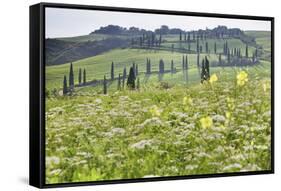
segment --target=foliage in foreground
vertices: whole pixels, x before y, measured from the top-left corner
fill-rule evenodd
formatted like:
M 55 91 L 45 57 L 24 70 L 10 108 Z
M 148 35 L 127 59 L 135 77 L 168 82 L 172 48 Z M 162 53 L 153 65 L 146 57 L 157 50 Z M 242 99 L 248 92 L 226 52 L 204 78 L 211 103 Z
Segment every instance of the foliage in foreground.
M 264 78 L 239 72 L 232 80 L 226 80 L 222 73 L 211 76 L 210 81 L 189 87 L 178 85 L 163 89 L 159 84 L 151 85 L 138 91 L 118 91 L 109 95 L 89 94 L 66 97 L 58 97 L 47 99 L 46 154 L 46 173 L 47 183 L 55 183 L 148 177 L 155 176 L 170 176 L 230 172 L 251 171 L 271 169 L 270 162 L 271 151 L 270 144 L 271 131 L 270 82 L 268 78 Z

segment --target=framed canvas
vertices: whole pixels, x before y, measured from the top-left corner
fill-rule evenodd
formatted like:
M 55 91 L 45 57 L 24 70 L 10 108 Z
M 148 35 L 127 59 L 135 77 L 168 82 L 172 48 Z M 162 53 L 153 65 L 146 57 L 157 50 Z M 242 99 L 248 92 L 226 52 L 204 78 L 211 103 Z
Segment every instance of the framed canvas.
M 30 185 L 42 188 L 68 186 L 120 183 L 228 176 L 266 174 L 274 172 L 274 18 L 269 17 L 142 9 L 61 4 L 40 3 L 30 7 Z

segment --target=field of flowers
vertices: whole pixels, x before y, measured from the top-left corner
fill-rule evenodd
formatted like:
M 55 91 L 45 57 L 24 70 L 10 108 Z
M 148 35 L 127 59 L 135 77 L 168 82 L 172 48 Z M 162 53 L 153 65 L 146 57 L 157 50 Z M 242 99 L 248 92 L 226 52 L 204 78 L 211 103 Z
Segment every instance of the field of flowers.
M 164 86 L 160 83 L 152 84 L 137 91 L 118 91 L 105 95 L 84 92 L 73 96 L 51 97 L 46 100 L 46 183 L 59 183 L 89 181 L 138 178 L 165 176 L 170 176 L 249 171 L 267 170 L 271 169 L 270 162 L 271 158 L 271 115 L 270 74 L 261 68 L 256 70 L 236 69 L 231 73 L 220 72 L 212 73 L 210 80 L 203 84 L 199 83 L 189 86 L 183 84 L 170 86 Z

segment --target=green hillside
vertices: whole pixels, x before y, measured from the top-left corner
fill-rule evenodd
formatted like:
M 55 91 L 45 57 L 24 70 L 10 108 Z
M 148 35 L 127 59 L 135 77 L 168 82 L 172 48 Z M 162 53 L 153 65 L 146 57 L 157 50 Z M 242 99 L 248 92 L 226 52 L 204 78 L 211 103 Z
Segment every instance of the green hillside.
M 51 57 L 66 55 L 65 61 L 74 55 L 77 60 L 72 60 L 73 77 L 70 62 L 46 66 L 46 179 L 46 183 L 55 183 L 78 182 L 155 177 L 259 171 L 271 170 L 271 80 L 270 43 L 267 32 L 252 31 L 241 34 L 236 28 L 224 36 L 215 37 L 209 30 L 208 35 L 197 40 L 184 41 L 179 39 L 179 34 L 171 34 L 158 36 L 152 41 L 152 37 L 146 37 L 142 40 L 131 42 L 132 38 L 122 39 L 127 45 L 123 47 L 110 47 L 103 35 L 91 35 L 69 38 L 64 38 L 54 42 Z M 87 57 L 84 51 L 82 56 L 78 50 L 84 50 L 85 43 L 89 43 L 92 51 L 98 44 L 109 48 L 94 55 L 90 52 Z M 86 71 L 86 80 L 79 84 L 79 68 Z M 118 74 L 122 76 L 124 67 L 126 67 L 127 75 L 123 82 L 118 81 Z M 148 66 L 146 59 L 150 59 L 152 73 L 146 74 Z M 182 60 L 188 56 L 188 70 Z M 76 49 L 78 43 L 82 43 L 82 48 Z M 74 76 L 74 85 L 69 84 Z M 213 51 L 215 41 L 217 52 Z M 200 55 L 198 68 L 197 55 Z M 171 64 L 172 59 L 174 65 L 171 71 Z M 201 45 L 201 52 L 196 50 Z M 205 49 L 208 42 L 208 53 Z M 164 64 L 164 72 L 160 69 Z M 138 40 L 143 37 L 136 35 Z M 138 75 L 135 69 L 138 65 Z M 81 73 L 81 80 L 85 76 Z M 114 73 L 114 79 L 110 79 Z M 105 75 L 107 80 L 103 81 Z

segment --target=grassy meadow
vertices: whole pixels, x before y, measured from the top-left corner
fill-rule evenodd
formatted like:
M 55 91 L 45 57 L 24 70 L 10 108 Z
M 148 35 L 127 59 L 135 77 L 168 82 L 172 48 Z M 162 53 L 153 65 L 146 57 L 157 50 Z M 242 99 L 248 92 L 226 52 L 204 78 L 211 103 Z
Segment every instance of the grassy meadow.
M 75 87 L 71 95 L 63 96 L 59 93 L 55 95 L 51 93 L 55 88 L 58 92 L 62 92 L 64 75 L 68 76 L 70 63 L 51 66 L 46 66 L 46 87 L 50 94 L 46 100 L 46 183 L 61 183 L 139 178 L 235 172 L 271 170 L 271 64 L 269 60 L 263 58 L 263 54 L 269 55 L 270 45 L 269 33 L 254 31 L 244 32 L 255 38 L 257 45 L 261 46 L 261 56 L 258 64 L 242 67 L 228 66 L 224 67 L 212 66 L 212 62 L 218 62 L 218 54 L 214 54 L 214 41 L 217 45 L 217 52 L 222 52 L 224 40 L 209 39 L 200 42 L 204 50 L 205 42 L 208 41 L 210 53 L 200 53 L 200 62 L 206 56 L 210 62 L 210 79 L 201 84 L 200 71 L 196 65 L 197 54 L 165 50 L 134 48 L 129 47 L 113 49 L 109 51 L 73 62 L 75 84 L 78 84 L 78 68 L 87 69 L 87 81 L 102 80 L 105 74 L 109 80 L 111 63 L 114 62 L 114 73 L 116 78 L 126 66 L 127 74 L 132 63 L 138 64 L 140 88 L 136 90 L 131 90 L 127 87 L 117 90 L 117 79 L 108 83 L 108 93 L 103 95 L 103 85 L 91 85 Z M 172 59 L 177 70 L 175 73 L 168 72 L 164 74 L 160 81 L 157 73 L 146 76 L 146 58 L 151 59 L 151 71 L 156 72 L 159 68 L 159 60 L 163 58 L 165 69 L 170 70 L 170 64 Z M 172 43 L 177 48 L 188 48 L 187 44 L 174 42 L 178 39 L 176 35 L 163 36 L 164 40 L 162 46 L 170 48 Z M 93 40 L 100 40 L 105 37 L 101 35 L 88 35 L 86 36 L 62 39 L 75 42 Z M 244 55 L 246 44 L 238 38 L 227 39 L 230 48 L 240 48 Z M 188 55 L 188 69 L 185 73 L 182 69 L 182 55 Z M 257 47 L 249 46 L 249 56 L 255 51 Z M 197 43 L 191 43 L 191 49 L 195 51 Z M 221 59 L 226 60 L 224 54 Z

